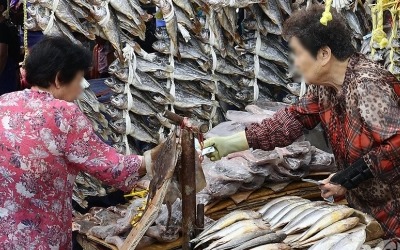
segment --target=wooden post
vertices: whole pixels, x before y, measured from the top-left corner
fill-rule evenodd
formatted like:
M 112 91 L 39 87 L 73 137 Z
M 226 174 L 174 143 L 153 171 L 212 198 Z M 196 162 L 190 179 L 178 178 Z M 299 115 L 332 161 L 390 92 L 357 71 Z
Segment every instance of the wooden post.
M 182 139 L 181 146 L 182 144 L 181 166 L 181 176 L 180 176 L 182 195 L 182 225 L 183 239 L 182 250 L 188 250 L 192 249 L 189 241 L 195 236 L 196 207 L 196 189 L 195 166 L 195 159 L 194 136 L 192 132 L 184 129 L 182 131 Z

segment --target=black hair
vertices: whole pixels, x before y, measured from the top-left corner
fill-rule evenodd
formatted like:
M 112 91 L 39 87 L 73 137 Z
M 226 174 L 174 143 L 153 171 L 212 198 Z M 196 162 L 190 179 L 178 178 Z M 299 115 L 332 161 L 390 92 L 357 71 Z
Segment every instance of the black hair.
M 52 84 L 54 84 L 56 79 L 57 73 L 59 73 L 57 81 L 58 80 L 63 84 L 69 84 L 74 78 L 78 72 L 87 70 L 91 65 L 92 56 L 90 52 L 82 46 L 72 43 L 69 39 L 62 37 L 54 37 L 46 36 L 34 46 L 33 46 L 25 63 L 26 77 L 27 82 L 32 86 L 37 86 L 47 88 Z
M 303 9 L 296 12 L 286 21 L 284 25 L 283 34 L 286 40 L 290 39 L 292 37 L 296 37 L 305 48 L 315 57 L 320 49 L 325 46 L 329 47 L 335 58 L 341 61 L 345 60 L 355 53 L 355 49 L 351 41 L 352 33 L 342 15 L 341 15 L 333 8 L 331 8 L 332 20 L 328 22 L 327 27 L 319 22 L 325 7 L 317 5 L 314 5 L 308 10 Z

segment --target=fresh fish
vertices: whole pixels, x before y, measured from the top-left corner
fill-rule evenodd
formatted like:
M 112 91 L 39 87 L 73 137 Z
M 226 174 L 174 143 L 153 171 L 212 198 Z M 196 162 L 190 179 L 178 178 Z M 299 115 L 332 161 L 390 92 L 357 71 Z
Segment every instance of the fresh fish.
M 272 200 L 267 202 L 262 208 L 257 211 L 262 215 L 268 211 L 272 206 L 283 201 L 292 199 L 296 199 L 299 197 L 295 196 L 281 196 L 283 197 L 276 198 Z
M 274 243 L 272 244 L 268 244 L 255 247 L 250 249 L 251 250 L 289 250 L 292 248 L 286 244 L 282 243 Z
M 296 196 L 285 196 L 287 197 L 282 197 L 275 199 L 268 203 L 262 208 L 258 211 L 263 214 L 263 218 L 265 215 L 265 218 L 271 218 L 280 211 L 281 208 L 286 206 L 294 202 L 298 202 L 300 200 L 305 200 L 301 198 Z
M 261 218 L 261 214 L 258 213 L 253 211 L 247 210 L 238 210 L 228 214 L 221 218 L 217 221 L 212 224 L 201 233 L 196 237 L 198 238 L 193 239 L 192 242 L 197 242 L 206 236 L 218 231 L 231 225 L 239 221 L 246 220 L 257 219 Z
M 205 237 L 201 239 L 201 241 L 194 247 L 196 248 L 203 244 L 212 240 L 216 240 L 224 237 L 234 232 L 243 228 L 247 229 L 243 233 L 248 232 L 254 230 L 266 229 L 265 223 L 261 220 L 257 219 L 258 220 L 245 220 L 239 221 L 223 229 Z
M 342 233 L 355 227 L 359 222 L 359 218 L 357 217 L 350 217 L 336 222 L 323 229 L 319 232 L 313 236 L 305 240 L 298 242 L 298 244 L 302 245 L 319 240 L 321 239 L 335 234 Z
M 259 230 L 251 232 L 246 233 L 230 240 L 224 244 L 213 249 L 216 250 L 221 250 L 230 249 L 238 246 L 250 240 L 258 237 L 264 235 L 268 234 L 272 232 L 270 229 L 265 229 L 267 230 Z
M 247 233 L 253 233 L 254 235 L 254 231 L 260 232 L 264 232 L 264 234 L 271 233 L 271 231 L 267 229 L 270 227 L 266 224 L 261 223 L 256 226 L 255 228 L 253 225 L 249 226 L 244 226 L 230 233 L 224 237 L 211 243 L 205 250 L 209 250 L 217 248 L 216 247 L 231 241 L 239 237 L 241 237 Z M 256 228 L 256 230 L 253 229 Z
M 332 245 L 333 246 L 349 235 L 348 233 L 341 233 L 333 235 L 332 235 L 323 239 L 308 249 L 310 250 L 314 250 L 327 249 L 331 249 Z
M 179 45 L 179 49 L 181 56 L 181 58 L 190 59 L 200 59 L 205 61 L 208 60 L 208 57 L 202 53 L 200 49 L 189 45 L 187 44 L 180 43 Z M 170 42 L 169 38 L 164 40 L 158 40 L 153 43 L 152 48 L 161 53 L 168 54 L 170 54 Z
M 324 216 L 336 210 L 340 209 L 340 207 L 335 207 L 324 206 L 320 207 L 312 208 L 307 209 L 298 215 L 282 229 L 282 231 L 289 235 L 310 227 L 316 222 Z
M 261 8 L 264 12 L 272 21 L 274 23 L 280 27 L 278 28 L 282 28 L 283 20 L 283 18 L 277 3 L 278 0 L 269 0 L 264 3 L 260 4 L 259 4 Z
M 326 249 L 332 250 L 349 249 L 360 249 L 361 247 L 364 243 L 366 239 L 366 231 L 364 230 L 359 230 L 357 231 L 352 233 L 346 236 L 338 241 L 330 248 L 323 248 Z M 335 236 L 334 234 L 333 236 L 329 236 L 331 237 Z M 316 250 L 317 248 L 313 249 Z
M 298 242 L 307 240 L 309 238 L 316 233 L 327 227 L 340 220 L 344 219 L 348 217 L 352 214 L 354 213 L 354 209 L 350 208 L 343 208 L 338 210 L 337 210 L 325 215 L 326 216 L 320 217 L 319 221 L 315 221 L 309 229 L 296 239 Z
M 284 218 L 287 213 L 293 210 L 297 207 L 306 204 L 310 205 L 311 203 L 310 201 L 306 200 L 300 200 L 296 202 L 295 202 L 284 208 L 273 217 L 269 222 L 270 226 L 274 226 L 279 223 L 278 222 Z
M 320 206 L 322 206 L 326 204 L 326 202 L 322 201 L 318 202 L 314 202 L 304 203 L 294 207 L 294 208 L 282 215 L 281 218 L 275 220 L 275 217 L 270 223 L 273 227 L 273 229 L 279 228 L 287 224 L 292 221 L 295 217 L 304 211 L 310 208 L 314 208 Z
M 90 11 L 95 19 L 100 25 L 103 32 L 107 38 L 107 40 L 111 43 L 113 47 L 116 51 L 121 62 L 125 60 L 122 53 L 121 43 L 121 39 L 120 35 L 121 31 L 118 20 L 113 10 L 107 5 L 103 5 L 101 6 L 92 6 Z
M 245 243 L 240 246 L 234 248 L 231 250 L 243 250 L 258 246 L 273 243 L 277 243 L 281 242 L 286 238 L 286 234 L 282 233 L 271 233 L 266 235 L 265 235 L 252 239 Z
M 59 0 L 58 3 L 55 13 L 56 17 L 60 19 L 63 23 L 67 24 L 71 29 L 80 33 L 87 37 L 88 39 L 92 40 L 96 39 L 95 38 L 94 34 L 92 34 L 87 30 L 85 28 L 78 19 L 73 12 L 72 8 L 67 0 Z M 39 3 L 43 6 L 49 9 L 53 9 L 52 8 L 53 1 L 43 0 L 39 0 Z
M 138 124 L 134 122 L 131 123 L 131 129 L 128 131 L 126 131 L 126 123 L 124 118 L 119 120 L 110 122 L 110 126 L 117 132 L 121 134 L 128 134 L 137 139 L 141 141 L 155 143 L 159 142 L 154 138 L 144 129 Z
M 279 214 L 280 211 L 284 209 L 288 206 L 292 205 L 293 203 L 297 203 L 305 200 L 303 199 L 294 199 L 290 200 L 285 200 L 276 204 L 275 204 L 268 209 L 264 214 L 263 216 L 263 220 L 268 221 L 269 221 Z

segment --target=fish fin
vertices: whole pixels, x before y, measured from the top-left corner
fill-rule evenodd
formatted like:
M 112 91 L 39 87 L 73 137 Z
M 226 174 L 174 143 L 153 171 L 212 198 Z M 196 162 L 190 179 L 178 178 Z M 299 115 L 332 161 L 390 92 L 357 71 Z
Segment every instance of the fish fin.
M 153 18 L 154 17 L 150 14 L 146 12 L 144 14 L 140 15 L 141 19 L 145 21 L 146 22 L 147 22 Z

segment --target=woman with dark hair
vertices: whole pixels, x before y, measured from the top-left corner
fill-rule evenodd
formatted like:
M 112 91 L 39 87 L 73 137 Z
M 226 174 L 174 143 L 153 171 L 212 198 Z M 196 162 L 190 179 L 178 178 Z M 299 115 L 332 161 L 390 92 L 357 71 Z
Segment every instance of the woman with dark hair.
M 108 184 L 125 191 L 131 190 L 141 174 L 145 174 L 145 166 L 142 156 L 133 155 L 125 156 L 117 153 L 115 149 L 103 143 L 94 133 L 91 123 L 72 101 L 76 99 L 82 91 L 81 84 L 85 70 L 91 65 L 91 53 L 63 38 L 46 37 L 33 47 L 26 62 L 26 77 L 32 88 L 0 96 L 0 249 L 71 249 L 72 205 L 71 207 L 72 190 L 75 178 L 79 171 L 87 172 Z
M 351 42 L 352 34 L 342 16 L 332 10 L 333 19 L 325 27 L 320 21 L 324 8 L 314 6 L 308 10 L 301 10 L 291 16 L 285 24 L 284 33 L 293 52 L 295 65 L 310 86 L 307 94 L 296 104 L 277 112 L 273 118 L 264 120 L 261 124 L 251 124 L 244 132 L 227 137 L 215 137 L 205 141 L 205 147 L 214 146 L 217 150 L 209 156 L 214 161 L 232 152 L 248 149 L 249 147 L 270 150 L 276 147 L 287 146 L 303 134 L 303 128 L 312 129 L 320 122 L 328 135 L 336 160 L 339 171 L 326 179 L 320 187 L 324 198 L 332 196 L 338 197 L 345 195 L 350 205 L 355 208 L 373 215 L 381 224 L 386 233 L 385 237 L 400 237 L 400 83 L 390 72 L 355 51 Z

